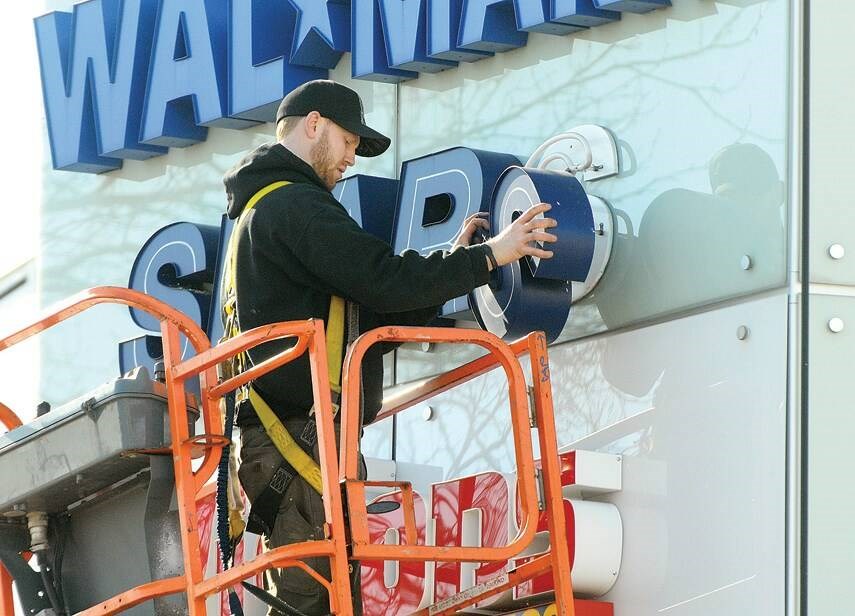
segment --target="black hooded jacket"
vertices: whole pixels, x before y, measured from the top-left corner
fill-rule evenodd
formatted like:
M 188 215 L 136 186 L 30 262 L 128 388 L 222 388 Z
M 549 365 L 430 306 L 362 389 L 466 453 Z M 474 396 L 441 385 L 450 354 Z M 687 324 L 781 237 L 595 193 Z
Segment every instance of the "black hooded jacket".
M 332 293 L 359 304 L 360 333 L 382 325 L 424 325 L 435 316 L 439 305 L 487 283 L 489 278 L 485 249 L 477 245 L 449 252 L 437 251 L 424 258 L 411 249 L 396 257 L 389 244 L 362 230 L 328 191 L 311 166 L 280 144 L 265 144 L 248 155 L 224 176 L 230 218 L 236 219 L 255 193 L 271 183 L 283 180 L 294 182 L 267 195 L 250 211 L 238 237 L 236 273 L 238 317 L 243 331 L 265 324 L 311 318 L 326 320 Z M 281 418 L 306 417 L 313 400 L 308 356 L 304 356 L 258 379 L 254 386 Z M 362 375 L 364 423 L 372 422 L 382 403 L 382 348 L 376 344 L 365 356 Z M 268 343 L 250 354 L 254 364 L 294 343 L 285 339 Z M 238 424 L 258 423 L 253 411 L 239 410 Z

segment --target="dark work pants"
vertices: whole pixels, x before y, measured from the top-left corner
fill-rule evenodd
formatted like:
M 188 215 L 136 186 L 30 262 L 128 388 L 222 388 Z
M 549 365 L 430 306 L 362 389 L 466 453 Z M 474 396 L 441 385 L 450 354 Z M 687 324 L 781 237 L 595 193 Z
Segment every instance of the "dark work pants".
M 325 520 L 323 503 L 320 495 L 296 473 L 285 491 L 271 535 L 264 538 L 267 549 L 309 540 L 320 540 L 324 538 L 323 527 Z M 273 474 L 282 462 L 282 457 L 262 426 L 243 428 L 241 436 L 240 464 L 238 473 L 241 484 L 251 503 L 266 488 Z M 289 567 L 284 569 L 271 569 L 266 572 L 269 590 L 279 598 L 309 616 L 322 616 L 330 613 L 328 591 L 300 568 Z M 351 561 L 351 585 L 355 615 L 362 615 L 362 604 L 359 563 Z M 325 557 L 315 557 L 303 561 L 310 567 L 329 580 L 330 576 L 329 560 Z M 304 422 L 285 422 L 286 429 L 295 437 L 301 433 Z M 284 616 L 272 609 L 268 612 L 272 616 Z M 318 447 L 316 443 L 314 457 L 318 461 Z M 360 454 L 360 467 L 365 468 Z M 338 441 L 338 425 L 336 425 L 336 436 Z

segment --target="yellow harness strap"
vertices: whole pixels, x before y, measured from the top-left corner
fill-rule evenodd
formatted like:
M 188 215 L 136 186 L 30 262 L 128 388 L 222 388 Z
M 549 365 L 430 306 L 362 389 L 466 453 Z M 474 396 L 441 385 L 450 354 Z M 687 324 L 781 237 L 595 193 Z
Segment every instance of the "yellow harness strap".
M 290 466 L 310 485 L 320 494 L 323 490 L 322 486 L 321 471 L 318 464 L 298 445 L 271 408 L 251 385 L 249 391 L 249 399 L 268 435 Z
M 330 387 L 333 392 L 341 394 L 341 383 L 342 357 L 344 341 L 345 302 L 343 298 L 335 295 L 331 296 L 329 313 L 325 331 L 327 344 L 327 358 Z M 339 409 L 339 404 L 334 402 L 333 407 L 333 415 L 335 416 Z
M 322 493 L 321 471 L 317 463 L 298 445 L 271 408 L 251 385 L 237 393 L 236 402 L 248 398 L 267 433 L 282 456 L 318 493 Z M 240 330 L 237 318 L 236 287 L 236 268 L 238 236 L 247 214 L 267 194 L 291 183 L 286 181 L 280 181 L 262 188 L 251 198 L 234 227 L 227 250 L 223 308 L 225 325 L 224 340 L 239 335 Z M 341 297 L 332 295 L 326 328 L 328 373 L 330 389 L 337 394 L 341 394 L 341 375 L 344 338 L 345 302 Z M 235 357 L 234 373 L 242 372 L 248 362 L 244 354 Z M 339 404 L 333 404 L 333 415 L 338 412 Z

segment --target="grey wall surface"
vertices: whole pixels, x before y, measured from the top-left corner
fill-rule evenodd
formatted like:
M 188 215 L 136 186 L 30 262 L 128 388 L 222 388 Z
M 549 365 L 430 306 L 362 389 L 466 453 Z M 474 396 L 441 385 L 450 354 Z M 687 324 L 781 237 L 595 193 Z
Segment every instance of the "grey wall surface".
M 807 431 L 808 444 L 806 505 L 807 509 L 807 585 L 808 615 L 834 614 L 841 597 L 847 596 L 850 587 L 845 572 L 855 565 L 855 536 L 850 521 L 855 504 L 849 490 L 840 489 L 847 472 L 845 461 L 855 435 L 855 422 L 848 411 L 855 402 L 851 385 L 853 334 L 851 327 L 855 324 L 855 297 L 817 292 L 811 295 L 809 323 L 809 392 Z M 831 331 L 829 325 L 832 319 L 839 319 L 851 328 L 838 332 Z
M 855 425 L 850 410 L 855 402 L 852 385 L 853 328 L 855 324 L 855 217 L 847 182 L 854 161 L 851 146 L 855 133 L 855 124 L 840 112 L 840 102 L 855 96 L 855 83 L 840 76 L 852 74 L 855 66 L 851 51 L 851 37 L 845 34 L 844 23 L 855 17 L 855 10 L 847 4 L 810 2 L 809 163 L 809 235 L 807 239 L 809 259 L 810 292 L 807 318 L 808 346 L 805 350 L 808 362 L 807 453 L 806 465 L 807 551 L 807 615 L 840 614 L 842 598 L 850 595 L 847 572 L 855 566 L 855 529 L 847 522 L 855 506 L 851 490 L 845 488 L 847 471 L 846 461 L 855 435 Z

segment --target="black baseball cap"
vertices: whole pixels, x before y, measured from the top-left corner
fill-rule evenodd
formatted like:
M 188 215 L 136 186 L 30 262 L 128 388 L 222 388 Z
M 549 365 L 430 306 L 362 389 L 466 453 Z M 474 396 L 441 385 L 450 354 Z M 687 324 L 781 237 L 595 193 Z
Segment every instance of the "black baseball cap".
M 276 123 L 288 116 L 305 116 L 315 110 L 348 131 L 360 136 L 360 143 L 356 151 L 357 155 L 365 157 L 378 156 L 387 150 L 391 142 L 389 138 L 366 125 L 362 103 L 359 96 L 354 90 L 331 80 L 313 80 L 302 85 L 290 92 L 281 102 L 277 112 Z

